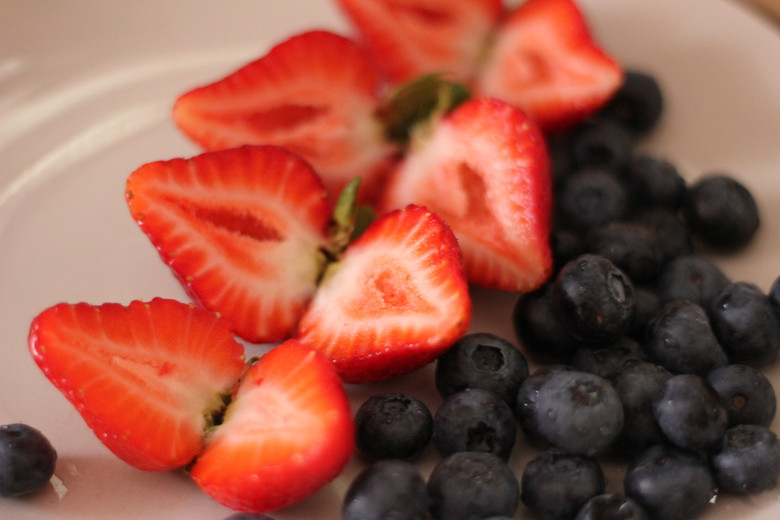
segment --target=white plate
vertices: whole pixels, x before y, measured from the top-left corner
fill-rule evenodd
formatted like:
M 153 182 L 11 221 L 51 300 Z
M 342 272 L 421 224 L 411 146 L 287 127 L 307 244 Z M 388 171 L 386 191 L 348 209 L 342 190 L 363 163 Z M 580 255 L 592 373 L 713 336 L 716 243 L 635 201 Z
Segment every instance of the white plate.
M 232 513 L 205 496 L 181 473 L 142 473 L 115 459 L 97 440 L 69 404 L 38 371 L 27 352 L 26 338 L 29 321 L 41 310 L 59 301 L 119 302 L 163 296 L 184 299 L 184 293 L 129 216 L 122 196 L 125 177 L 137 167 L 151 160 L 194 155 L 199 150 L 176 131 L 168 114 L 173 100 L 186 89 L 221 77 L 291 34 L 315 27 L 347 31 L 347 23 L 329 0 L 239 0 L 212 2 L 71 0 L 67 2 L 1 0 L 0 15 L 0 423 L 25 422 L 44 430 L 60 453 L 56 473 L 62 484 L 21 500 L 0 499 L 0 517 L 5 519 L 128 518 L 219 520 Z M 732 1 L 718 0 L 631 2 L 583 0 L 582 4 L 600 41 L 623 63 L 655 73 L 663 85 L 669 105 L 661 127 L 647 143 L 648 148 L 676 162 L 690 180 L 717 168 L 736 175 L 756 194 L 763 216 L 763 227 L 747 253 L 717 261 L 733 279 L 753 281 L 766 290 L 780 271 L 780 147 L 780 32 Z M 274 515 L 279 519 L 336 519 L 345 488 L 361 465 L 357 457 L 344 474 L 311 498 Z M 513 340 L 509 318 L 515 295 L 477 291 L 472 330 L 491 331 Z M 754 498 L 725 500 L 703 518 L 774 519 L 780 517 L 780 495 L 777 488 Z M 424 399 L 433 409 L 439 402 L 431 382 L 429 368 L 395 382 L 350 389 L 357 403 L 370 394 L 399 387 Z M 520 443 L 511 462 L 518 470 L 532 453 Z M 425 473 L 437 457 L 430 448 L 420 462 Z M 612 474 L 608 488 L 621 490 L 619 474 Z M 780 373 L 775 366 L 770 375 L 780 389 Z

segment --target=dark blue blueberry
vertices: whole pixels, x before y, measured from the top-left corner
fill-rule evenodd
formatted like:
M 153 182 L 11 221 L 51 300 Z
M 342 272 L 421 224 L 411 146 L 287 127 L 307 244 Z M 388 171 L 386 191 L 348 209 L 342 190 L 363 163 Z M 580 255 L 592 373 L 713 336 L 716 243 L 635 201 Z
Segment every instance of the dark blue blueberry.
M 715 494 L 715 482 L 706 460 L 698 454 L 663 444 L 659 444 L 651 447 L 639 454 L 631 460 L 624 478 L 624 487 L 626 495 L 635 501 L 655 520 L 690 520 L 703 512 Z
M 545 443 L 539 432 L 536 420 L 536 413 L 537 401 L 540 388 L 554 375 L 563 371 L 573 370 L 571 366 L 560 364 L 549 364 L 539 366 L 529 375 L 523 383 L 518 393 L 515 411 L 519 425 L 531 441 Z
M 686 300 L 672 300 L 663 304 L 648 326 L 645 342 L 643 346 L 648 359 L 663 366 L 675 374 L 692 373 L 704 376 L 713 369 L 726 364 L 728 359 L 713 330 L 706 312 L 699 304 Z
M 771 303 L 778 317 L 780 317 L 780 275 L 773 283 L 770 288 L 768 295 Z
M 774 487 L 780 475 L 780 444 L 776 435 L 765 427 L 757 425 L 739 425 L 728 430 L 719 444 L 714 447 L 710 454 L 710 459 L 716 481 L 720 489 L 727 492 L 739 494 L 757 493 Z
M 672 374 L 662 366 L 644 361 L 633 361 L 625 364 L 621 373 L 617 374 L 612 380 L 613 385 L 623 406 L 624 416 L 624 426 L 616 443 L 617 447 L 629 453 L 636 453 L 665 440 L 664 435 L 657 423 L 653 410 L 653 398 Z
M 636 340 L 624 336 L 615 342 L 602 346 L 591 345 L 582 347 L 578 349 L 572 359 L 572 366 L 578 370 L 594 374 L 608 379 L 621 372 L 625 363 L 629 360 L 638 360 L 643 359 L 642 347 Z
M 664 106 L 664 100 L 662 90 L 656 78 L 652 75 L 644 71 L 634 70 L 627 70 L 624 74 L 624 82 L 613 97 L 599 113 L 599 117 L 608 117 L 617 122 L 634 134 L 638 136 L 646 134 L 656 126 L 663 112 Z
M 633 282 L 640 283 L 651 281 L 657 277 L 665 261 L 664 254 L 660 244 L 661 239 L 651 228 L 636 221 L 613 221 L 593 228 L 587 233 L 586 240 L 588 252 L 605 257 L 624 272 Z
M 769 427 L 776 413 L 776 396 L 773 386 L 767 377 L 755 368 L 746 365 L 734 364 L 728 364 L 717 368 L 708 374 L 707 380 L 718 395 L 722 405 L 726 408 L 728 415 L 728 423 L 730 428 L 739 424 L 754 424 Z
M 555 309 L 552 296 L 552 283 L 547 283 L 535 291 L 520 295 L 514 307 L 512 317 L 514 331 L 522 348 L 535 359 L 547 362 L 565 362 L 569 360 L 576 349 L 581 344 L 569 332 L 561 320 L 560 316 Z
M 522 353 L 513 345 L 506 340 L 490 333 L 472 333 L 464 336 L 438 358 L 435 370 L 435 384 L 441 396 L 446 398 L 455 393 L 468 388 L 479 388 L 491 391 L 502 397 L 513 408 L 522 381 L 528 376 L 528 364 Z
M 586 247 L 583 235 L 568 229 L 560 228 L 555 228 L 551 235 L 551 247 L 553 255 L 554 267 L 556 273 L 565 263 L 586 252 Z
M 641 154 L 632 157 L 624 171 L 625 178 L 634 201 L 642 206 L 660 208 L 676 211 L 682 204 L 686 194 L 687 185 L 685 180 L 680 174 L 675 166 L 668 161 L 651 155 Z
M 697 450 L 709 448 L 719 441 L 727 429 L 728 419 L 726 409 L 721 405 L 719 397 L 705 379 L 693 374 L 679 374 L 667 379 L 653 399 L 653 412 L 657 422 L 667 439 L 680 448 L 692 450 Z
M 629 336 L 640 341 L 645 340 L 649 324 L 660 309 L 660 300 L 654 290 L 651 288 L 635 285 L 634 289 L 635 305 L 634 313 L 627 333 Z
M 520 491 L 517 478 L 504 460 L 492 454 L 481 452 L 458 452 L 444 458 L 432 470 L 427 484 L 430 503 L 430 513 L 435 520 L 474 520 L 494 516 L 513 516 L 520 502 Z
M 443 402 L 434 415 L 432 440 L 434 444 L 441 453 L 445 455 L 463 451 L 487 452 L 498 456 L 505 460 L 509 458 L 516 439 L 517 425 L 512 409 L 498 394 L 482 389 L 467 389 L 451 395 Z
M 649 518 L 643 509 L 635 501 L 630 498 L 618 493 L 603 493 L 592 498 L 581 508 L 574 520 L 649 520 Z
M 564 227 L 577 231 L 585 231 L 591 228 L 611 221 L 624 219 L 629 214 L 629 195 L 626 187 L 616 176 L 604 170 L 591 168 L 572 173 L 563 180 L 556 194 L 556 210 L 561 223 Z
M 754 365 L 765 365 L 775 360 L 780 350 L 780 319 L 775 312 L 767 295 L 755 285 L 747 282 L 734 282 L 724 287 L 713 301 L 710 309 L 713 329 L 720 342 L 733 362 Z
M 356 443 L 359 450 L 370 459 L 398 458 L 403 459 L 412 457 L 424 449 L 432 435 L 433 421 L 432 414 L 425 404 L 417 399 L 402 393 L 388 393 L 370 397 L 360 406 L 355 415 Z
M 660 300 L 664 302 L 674 299 L 685 299 L 700 305 L 707 310 L 714 299 L 723 288 L 728 285 L 731 281 L 715 263 L 708 259 L 697 255 L 687 255 L 676 258 L 665 265 L 656 282 L 656 291 Z
M 571 520 L 592 497 L 605 493 L 605 479 L 602 469 L 594 459 L 568 453 L 555 449 L 549 449 L 540 453 L 527 463 L 521 477 L 521 500 L 535 516 L 541 520 Z
M 594 119 L 581 123 L 581 125 L 571 131 L 570 146 L 574 164 L 578 168 L 598 168 L 613 172 L 617 172 L 627 164 L 631 156 L 633 145 L 632 136 L 623 127 L 608 119 Z
M 427 517 L 428 499 L 426 483 L 416 467 L 410 462 L 394 459 L 384 459 L 376 462 L 362 470 L 352 482 L 347 491 L 343 503 L 342 520 L 383 520 L 387 519 L 408 520 L 423 520 Z
M 54 473 L 57 457 L 56 451 L 46 437 L 38 430 L 28 425 L 19 423 L 0 425 L 0 497 L 13 497 L 28 494 L 39 490 L 46 486 Z
M 607 449 L 620 433 L 623 427 L 623 410 L 619 397 L 609 381 L 596 375 L 573 370 L 556 373 L 540 387 L 536 400 L 535 419 L 539 434 L 551 445 L 569 453 L 590 456 L 600 453 Z
M 760 222 L 758 207 L 750 191 L 743 185 L 727 175 L 715 174 L 703 178 L 690 186 L 683 208 L 684 216 L 695 236 L 699 237 L 709 245 L 725 249 L 738 249 L 747 244 L 757 232 Z
M 644 209 L 635 215 L 634 220 L 650 229 L 658 237 L 664 263 L 669 262 L 676 258 L 689 255 L 693 252 L 693 241 L 692 236 L 687 226 L 675 211 L 656 207 Z
M 587 343 L 608 343 L 620 339 L 628 330 L 635 306 L 633 284 L 626 274 L 607 259 L 600 255 L 585 254 L 569 262 L 560 270 L 553 283 L 553 303 L 567 329 L 576 338 Z

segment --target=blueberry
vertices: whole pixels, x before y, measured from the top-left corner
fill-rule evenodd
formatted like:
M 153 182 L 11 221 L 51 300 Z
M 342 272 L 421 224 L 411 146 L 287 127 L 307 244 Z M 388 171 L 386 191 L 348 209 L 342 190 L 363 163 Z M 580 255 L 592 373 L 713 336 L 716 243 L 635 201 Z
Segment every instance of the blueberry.
M 687 185 L 685 180 L 674 165 L 668 161 L 651 155 L 641 154 L 632 157 L 625 169 L 624 174 L 634 201 L 643 206 L 650 207 L 663 208 L 674 211 L 681 207 L 686 195 Z
M 28 494 L 39 490 L 46 486 L 54 473 L 57 457 L 56 451 L 46 437 L 38 430 L 28 425 L 19 423 L 0 425 L 0 497 L 13 497 Z
M 773 283 L 770 288 L 768 296 L 773 307 L 779 318 L 780 316 L 780 276 L 777 277 Z
M 446 398 L 459 391 L 469 388 L 480 388 L 494 392 L 503 398 L 513 408 L 522 381 L 528 376 L 528 364 L 522 353 L 513 345 L 504 339 L 489 333 L 472 333 L 464 336 L 438 358 L 435 370 L 435 384 L 442 397 Z
M 667 439 L 680 448 L 692 450 L 706 449 L 718 442 L 726 431 L 728 420 L 726 409 L 721 405 L 719 397 L 705 379 L 693 374 L 679 374 L 671 377 L 663 384 L 653 399 L 653 412 L 657 422 Z
M 565 326 L 574 337 L 588 343 L 609 343 L 622 337 L 630 325 L 635 305 L 633 285 L 630 279 L 610 261 L 602 256 L 590 254 L 585 254 L 569 262 L 560 270 L 553 283 L 553 302 Z
M 734 282 L 724 287 L 715 298 L 710 308 L 713 329 L 720 342 L 733 362 L 755 365 L 763 365 L 775 360 L 780 350 L 780 319 L 775 312 L 767 295 L 755 285 L 747 282 Z
M 539 360 L 550 362 L 564 362 L 569 360 L 580 343 L 568 332 L 554 306 L 552 295 L 552 283 L 546 283 L 537 290 L 520 295 L 514 307 L 512 317 L 514 331 L 521 345 L 530 355 Z
M 660 271 L 664 262 L 664 252 L 661 247 L 659 236 L 649 227 L 635 221 L 613 221 L 591 229 L 587 234 L 586 239 L 588 246 L 588 252 L 605 257 L 624 272 L 634 282 L 640 283 L 650 281 L 655 279 Z
M 602 452 L 612 444 L 622 430 L 624 417 L 620 399 L 608 380 L 592 374 L 573 370 L 557 373 L 540 387 L 536 400 L 535 419 L 539 434 L 551 445 L 570 453 L 591 456 Z
M 667 209 L 655 207 L 643 209 L 634 216 L 634 220 L 651 230 L 658 238 L 664 263 L 670 262 L 676 258 L 689 255 L 693 252 L 693 241 L 691 233 L 687 226 L 677 213 Z
M 594 118 L 583 123 L 572 131 L 570 144 L 574 165 L 579 168 L 593 167 L 616 172 L 626 165 L 631 155 L 633 145 L 632 136 L 620 125 L 608 119 L 598 119 Z
M 509 458 L 516 439 L 517 425 L 512 409 L 498 394 L 482 389 L 466 389 L 452 395 L 445 400 L 435 413 L 433 423 L 433 443 L 442 454 L 446 455 L 462 451 L 487 452 L 498 456 L 505 460 Z
M 727 357 L 715 334 L 705 311 L 700 305 L 686 300 L 672 300 L 663 304 L 648 326 L 644 347 L 646 355 L 649 360 L 659 364 L 676 374 L 689 373 L 705 375 L 711 370 L 728 362 Z
M 614 175 L 604 170 L 591 168 L 574 172 L 562 180 L 561 184 L 556 194 L 556 209 L 562 225 L 576 231 L 583 231 L 610 221 L 623 219 L 628 215 L 629 207 L 629 196 L 626 186 Z
M 394 459 L 385 459 L 373 463 L 361 471 L 350 484 L 343 501 L 342 520 L 384 520 L 390 518 L 400 520 L 423 520 L 427 517 L 428 500 L 426 483 L 416 467 L 410 462 Z
M 608 379 L 621 372 L 625 363 L 629 360 L 638 360 L 643 358 L 641 345 L 636 341 L 628 337 L 623 337 L 615 342 L 602 346 L 585 346 L 578 349 L 572 359 L 572 366 L 578 370 L 594 374 Z
M 608 117 L 617 122 L 636 135 L 644 135 L 656 126 L 663 112 L 664 106 L 664 100 L 662 90 L 656 78 L 648 72 L 637 70 L 626 70 L 624 74 L 624 82 L 612 98 L 600 112 L 600 117 Z
M 719 444 L 710 452 L 710 459 L 716 481 L 720 489 L 730 493 L 743 494 L 756 493 L 774 487 L 780 474 L 780 444 L 776 435 L 765 427 L 757 425 L 739 425 L 728 430 Z
M 695 517 L 704 511 L 715 493 L 715 482 L 706 460 L 698 454 L 663 444 L 658 444 L 642 452 L 631 460 L 624 478 L 624 487 L 626 495 L 635 501 L 655 520 L 688 520 Z
M 618 493 L 603 493 L 592 498 L 580 509 L 574 520 L 649 520 L 649 518 L 643 509 L 635 501 L 630 498 Z
M 556 449 L 549 449 L 540 453 L 527 463 L 521 476 L 521 500 L 535 516 L 541 520 L 565 520 L 572 519 L 583 505 L 595 496 L 605 493 L 605 477 L 599 464 L 593 458 L 570 454 Z
M 697 255 L 684 255 L 676 258 L 665 265 L 656 282 L 656 291 L 660 300 L 664 302 L 674 299 L 685 299 L 700 305 L 707 310 L 716 296 L 731 281 L 715 263 L 708 259 Z
M 728 423 L 730 427 L 740 424 L 754 424 L 769 427 L 776 413 L 776 397 L 774 389 L 769 379 L 756 369 L 747 365 L 729 364 L 717 368 L 707 375 L 707 380 L 719 397 L 728 414 Z
M 355 415 L 356 444 L 361 453 L 371 459 L 399 458 L 403 459 L 412 457 L 422 451 L 431 438 L 433 425 L 432 414 L 424 403 L 408 395 L 401 393 L 387 393 L 370 397 L 360 406 Z
M 635 307 L 634 312 L 627 334 L 631 337 L 640 341 L 645 340 L 649 324 L 654 316 L 660 311 L 660 300 L 655 292 L 652 288 L 641 286 L 634 286 Z
M 554 375 L 563 371 L 573 370 L 571 366 L 560 364 L 550 364 L 540 366 L 531 373 L 522 384 L 518 393 L 515 410 L 518 422 L 524 432 L 532 441 L 539 442 L 543 441 L 536 422 L 536 415 L 537 401 L 540 388 Z
M 570 260 L 586 252 L 586 247 L 583 235 L 568 229 L 557 227 L 552 231 L 550 242 L 553 255 L 554 271 L 556 272 Z
M 519 504 L 520 496 L 519 484 L 514 474 L 504 460 L 492 454 L 481 452 L 458 452 L 444 458 L 435 466 L 430 475 L 427 486 L 430 503 L 430 513 L 435 520 L 476 520 L 492 516 L 507 516 L 512 517 Z
M 683 208 L 684 216 L 694 234 L 711 246 L 727 249 L 737 249 L 743 247 L 753 238 L 760 224 L 759 212 L 755 199 L 746 187 L 731 177 L 723 174 L 711 174 L 701 179 L 690 187 Z

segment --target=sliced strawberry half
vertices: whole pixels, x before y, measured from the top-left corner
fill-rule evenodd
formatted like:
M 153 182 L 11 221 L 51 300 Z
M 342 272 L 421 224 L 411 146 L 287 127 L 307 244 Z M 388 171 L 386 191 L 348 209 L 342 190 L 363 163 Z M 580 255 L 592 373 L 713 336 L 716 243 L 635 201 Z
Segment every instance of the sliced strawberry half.
M 611 98 L 622 82 L 622 68 L 595 41 L 577 4 L 571 0 L 528 0 L 519 6 L 496 30 L 496 37 L 475 88 L 478 95 L 502 99 L 521 108 L 546 131 L 559 130 L 585 118 L 598 110 Z
M 222 423 L 208 436 L 204 450 L 191 469 L 191 476 L 200 487 L 220 503 L 237 510 L 259 512 L 272 511 L 297 501 L 313 493 L 335 477 L 350 459 L 354 445 L 354 434 L 349 404 L 341 381 L 333 366 L 322 354 L 291 339 L 266 353 L 247 373 L 235 394 Z
M 355 383 L 384 379 L 413 370 L 433 360 L 465 332 L 469 323 L 471 306 L 460 250 L 453 234 L 441 219 L 423 207 L 411 206 L 383 215 L 371 224 L 360 237 L 348 245 L 339 261 L 329 265 L 317 293 L 301 319 L 296 336 L 301 342 L 322 351 L 333 362 L 345 381 Z
M 489 42 L 489 36 L 503 11 L 502 0 L 377 0 L 373 1 L 357 0 L 339 0 L 340 4 L 359 31 L 361 38 L 377 62 L 394 83 L 403 82 L 431 72 L 447 74 L 460 81 L 469 81 L 476 70 L 477 63 L 481 60 Z
M 432 133 L 413 144 L 411 150 L 390 179 L 384 195 L 383 206 L 386 210 L 412 204 L 424 205 L 440 216 L 453 230 L 462 249 L 469 281 L 478 285 L 512 291 L 529 291 L 541 285 L 548 277 L 552 268 L 552 257 L 549 245 L 552 193 L 549 161 L 543 135 L 522 111 L 500 100 L 483 99 L 466 102 L 432 126 Z
M 192 298 L 207 309 L 218 311 L 230 320 L 237 335 L 251 342 L 276 342 L 287 338 L 315 290 L 323 265 L 321 250 L 326 242 L 330 210 L 323 185 L 307 163 L 292 153 L 274 146 L 246 146 L 240 148 L 204 153 L 190 159 L 176 159 L 147 163 L 131 174 L 126 184 L 126 198 L 131 214 L 158 250 L 165 263 L 169 265 Z
M 194 89 L 178 97 L 173 109 L 173 119 L 183 132 L 206 150 L 217 150 L 249 144 L 268 144 L 281 146 L 300 155 L 320 174 L 333 198 L 354 177 L 363 176 L 366 195 L 370 194 L 392 160 L 395 148 L 384 138 L 382 126 L 374 116 L 382 80 L 366 53 L 349 39 L 326 31 L 311 31 L 293 37 L 273 47 L 267 54 L 213 83 Z
M 29 338 L 29 347 L 35 361 L 42 371 L 75 407 L 99 439 L 121 459 L 139 469 L 157 471 L 176 469 L 188 464 L 201 452 L 205 430 L 212 425 L 213 416 L 220 413 L 245 368 L 243 346 L 236 342 L 226 322 L 213 313 L 184 303 L 159 298 L 146 302 L 134 301 L 127 306 L 111 303 L 96 306 L 84 303 L 72 304 L 62 303 L 46 309 L 32 321 Z

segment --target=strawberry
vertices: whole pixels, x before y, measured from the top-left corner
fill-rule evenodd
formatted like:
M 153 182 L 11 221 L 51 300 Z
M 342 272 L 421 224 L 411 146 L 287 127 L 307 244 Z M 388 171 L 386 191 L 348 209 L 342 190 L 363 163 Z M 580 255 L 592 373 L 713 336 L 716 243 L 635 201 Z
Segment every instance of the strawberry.
M 497 30 L 496 38 L 475 88 L 478 95 L 500 98 L 521 108 L 546 131 L 555 131 L 569 126 L 593 114 L 609 100 L 622 83 L 622 68 L 596 44 L 590 32 L 583 15 L 573 0 L 527 0 L 514 11 Z
M 383 68 L 391 80 L 397 83 L 407 81 L 431 72 L 448 74 L 459 81 L 470 81 L 489 42 L 489 38 L 503 11 L 501 0 L 403 0 L 339 0 L 340 5 L 359 31 L 363 41 L 375 59 Z
M 431 126 L 430 135 L 417 137 L 408 154 L 388 181 L 382 204 L 383 209 L 399 208 L 407 204 L 423 205 L 440 216 L 453 230 L 462 249 L 469 281 L 478 285 L 511 291 L 530 291 L 541 285 L 549 277 L 552 267 L 552 257 L 549 245 L 552 197 L 550 169 L 544 138 L 538 128 L 518 109 L 502 101 L 491 99 L 481 99 L 466 102 Z
M 293 37 L 273 47 L 267 54 L 213 83 L 186 92 L 176 100 L 173 110 L 174 121 L 183 132 L 206 150 L 217 150 L 249 144 L 278 145 L 300 155 L 321 175 L 330 195 L 335 198 L 347 182 L 358 176 L 363 176 L 365 194 L 370 194 L 391 162 L 395 148 L 384 138 L 381 126 L 374 115 L 382 80 L 368 56 L 351 40 L 326 31 L 311 31 Z
M 231 321 L 236 334 L 250 342 L 276 342 L 288 337 L 315 290 L 325 260 L 320 252 L 326 241 L 330 210 L 321 181 L 303 160 L 289 152 L 275 146 L 248 146 L 216 152 L 207 152 L 192 158 L 151 162 L 140 167 L 129 176 L 126 187 L 126 200 L 132 215 L 193 299 L 208 309 L 218 311 Z
M 320 353 L 291 339 L 271 350 L 250 368 L 237 390 L 221 424 L 208 435 L 204 449 L 191 469 L 191 476 L 201 488 L 219 502 L 234 509 L 258 512 L 271 511 L 295 502 L 311 494 L 335 477 L 349 460 L 353 451 L 354 436 L 349 404 L 340 380 L 332 364 Z
M 333 362 L 345 381 L 355 383 L 384 379 L 413 370 L 435 359 L 466 331 L 470 317 L 471 305 L 459 247 L 452 233 L 439 217 L 419 205 L 388 212 L 376 220 L 358 238 L 349 244 L 338 261 L 329 265 L 316 294 L 300 321 L 296 336 L 301 342 L 322 351 Z
M 75 407 L 99 439 L 122 460 L 142 470 L 159 471 L 181 468 L 191 462 L 202 450 L 204 433 L 219 413 L 245 368 L 243 347 L 235 341 L 226 322 L 213 313 L 175 301 L 157 298 L 148 302 L 134 301 L 127 306 L 111 303 L 95 306 L 84 303 L 55 305 L 41 312 L 31 323 L 29 346 L 34 360 L 48 378 Z

